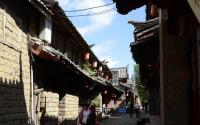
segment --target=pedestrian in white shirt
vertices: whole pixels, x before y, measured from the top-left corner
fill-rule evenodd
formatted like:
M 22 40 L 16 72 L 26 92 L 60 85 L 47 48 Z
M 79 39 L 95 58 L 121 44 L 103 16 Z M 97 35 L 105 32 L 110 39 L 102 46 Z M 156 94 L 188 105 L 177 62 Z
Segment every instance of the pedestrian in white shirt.
M 136 118 L 140 118 L 140 107 L 139 103 L 136 103 L 135 108 L 136 114 Z
M 82 110 L 79 114 L 78 119 L 78 124 L 81 125 L 90 125 L 89 121 L 89 117 L 91 112 L 90 107 L 89 105 L 84 105 Z

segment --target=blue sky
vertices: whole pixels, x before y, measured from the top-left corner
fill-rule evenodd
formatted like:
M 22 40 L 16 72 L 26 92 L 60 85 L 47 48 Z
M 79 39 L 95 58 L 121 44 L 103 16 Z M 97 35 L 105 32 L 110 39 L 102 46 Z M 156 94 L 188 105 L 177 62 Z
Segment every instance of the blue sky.
M 145 19 L 145 7 L 141 7 L 140 9 L 134 10 L 130 12 L 126 15 L 121 15 L 116 12 L 116 10 L 106 13 L 99 15 L 93 16 L 73 17 L 69 17 L 69 18 L 78 30 L 89 45 L 94 44 L 96 45 L 92 48 L 92 49 L 94 53 L 95 53 L 100 60 L 106 60 L 108 61 L 108 65 L 110 68 L 117 67 L 124 67 L 128 65 L 129 69 L 129 75 L 131 76 L 133 73 L 133 66 L 135 63 L 132 57 L 130 50 L 130 42 L 134 41 L 133 33 L 134 27 L 126 22 L 130 20 L 144 21 Z M 58 0 L 60 5 L 63 9 L 64 10 L 73 10 L 89 8 L 97 6 L 104 5 L 110 3 L 112 3 L 112 0 Z M 96 9 L 91 9 L 87 11 L 75 12 L 67 12 L 66 15 L 69 16 L 79 15 L 86 14 L 94 13 L 110 9 L 111 8 L 115 8 L 115 4 L 109 6 L 103 7 Z

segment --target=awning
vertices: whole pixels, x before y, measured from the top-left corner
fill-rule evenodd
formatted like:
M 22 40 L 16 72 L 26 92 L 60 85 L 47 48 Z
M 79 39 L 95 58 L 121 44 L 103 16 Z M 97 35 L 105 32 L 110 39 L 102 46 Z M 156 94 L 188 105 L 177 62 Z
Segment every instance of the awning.
M 99 78 L 95 78 L 91 76 L 85 71 L 83 70 L 63 54 L 57 50 L 56 50 L 53 48 L 49 46 L 44 44 L 45 43 L 40 42 L 40 40 L 35 38 L 32 38 L 32 53 L 33 53 L 37 56 L 43 59 L 49 60 L 61 63 L 62 64 L 67 66 L 68 67 L 73 67 L 70 69 L 74 70 L 74 72 L 78 75 L 80 75 L 86 79 L 87 79 L 95 84 L 101 85 L 102 86 L 106 86 L 106 79 L 105 81 L 102 77 L 101 79 Z

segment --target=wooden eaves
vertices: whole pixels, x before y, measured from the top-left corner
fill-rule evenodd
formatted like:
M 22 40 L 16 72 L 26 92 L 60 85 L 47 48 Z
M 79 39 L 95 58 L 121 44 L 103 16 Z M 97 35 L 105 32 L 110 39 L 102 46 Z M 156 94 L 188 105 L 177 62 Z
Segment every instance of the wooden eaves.
M 42 0 L 46 6 L 50 9 L 53 14 L 53 17 L 56 18 L 62 22 L 65 28 L 76 38 L 78 38 L 79 44 L 87 51 L 93 56 L 98 63 L 99 64 L 103 66 L 104 68 L 109 69 L 104 65 L 103 64 L 100 60 L 99 60 L 91 49 L 90 47 L 81 35 L 77 30 L 72 23 L 68 18 L 64 11 L 59 5 L 57 1 L 53 0 Z M 108 70 L 110 73 L 110 74 L 112 73 Z
M 63 54 L 57 50 L 56 50 L 53 48 L 47 45 L 45 45 L 40 42 L 33 40 L 32 41 L 32 53 L 33 53 L 37 56 L 44 59 L 58 62 L 63 64 L 69 67 L 70 66 L 74 71 L 77 75 L 81 75 L 81 76 L 86 78 L 95 83 L 97 83 L 103 86 L 105 86 L 105 84 L 106 86 L 105 81 L 104 81 L 100 79 L 95 78 L 91 76 L 85 71 L 83 70 L 79 67 L 72 61 Z

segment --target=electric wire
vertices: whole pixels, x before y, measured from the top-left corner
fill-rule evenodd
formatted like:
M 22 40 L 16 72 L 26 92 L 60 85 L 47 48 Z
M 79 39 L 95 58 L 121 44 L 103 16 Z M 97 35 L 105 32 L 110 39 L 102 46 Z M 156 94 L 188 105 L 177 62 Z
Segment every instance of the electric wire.
M 112 9 L 109 9 L 102 11 L 94 13 L 85 14 L 75 15 L 70 15 L 66 17 L 77 17 L 90 16 L 94 16 L 104 14 L 110 12 L 115 11 L 115 8 L 110 8 Z
M 113 5 L 111 4 L 115 4 L 113 3 L 115 2 L 103 5 L 92 7 L 83 9 L 71 10 L 67 10 L 63 12 L 73 12 L 84 11 L 94 9 L 103 7 Z

